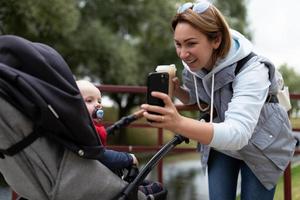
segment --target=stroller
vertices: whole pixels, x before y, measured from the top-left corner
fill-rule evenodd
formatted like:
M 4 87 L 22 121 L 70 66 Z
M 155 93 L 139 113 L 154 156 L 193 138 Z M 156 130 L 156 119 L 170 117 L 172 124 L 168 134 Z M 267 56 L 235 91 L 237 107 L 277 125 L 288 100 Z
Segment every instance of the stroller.
M 0 164 L 0 170 L 9 186 L 25 199 L 34 200 L 63 200 L 67 199 L 78 200 L 96 200 L 100 199 L 107 200 L 115 199 L 126 200 L 166 199 L 166 192 L 160 194 L 146 195 L 137 189 L 147 175 L 164 155 L 178 144 L 184 141 L 183 137 L 177 136 L 154 155 L 137 176 L 132 178 L 132 182 L 128 183 L 116 175 L 103 165 L 101 161 L 105 156 L 106 149 L 102 146 L 85 106 L 70 69 L 61 56 L 52 48 L 44 44 L 31 42 L 25 39 L 15 36 L 0 36 Z M 107 130 L 112 131 L 132 122 L 135 118 L 128 117 L 129 120 L 121 120 Z

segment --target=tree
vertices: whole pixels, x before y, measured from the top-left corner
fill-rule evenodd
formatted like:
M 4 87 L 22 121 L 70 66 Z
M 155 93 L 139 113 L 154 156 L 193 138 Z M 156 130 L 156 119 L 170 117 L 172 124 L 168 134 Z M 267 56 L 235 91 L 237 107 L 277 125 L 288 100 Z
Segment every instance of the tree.
M 38 0 L 24 0 L 20 1 L 8 0 L 0 0 L 0 34 L 13 34 L 18 35 L 31 40 L 46 43 L 55 47 L 59 44 L 61 40 L 67 37 L 70 33 L 76 29 L 80 15 L 76 2 L 72 0 L 67 0 L 63 1 L 57 0 L 48 1 Z
M 150 0 L 125 0 L 121 1 L 111 0 L 67 0 L 63 1 L 57 0 L 48 1 L 38 0 L 24 0 L 20 1 L 8 0 L 0 0 L 0 34 L 16 34 L 32 40 L 42 42 L 51 45 L 61 53 L 75 74 L 78 78 L 88 76 L 94 81 L 105 84 L 126 85 L 145 85 L 146 75 L 158 65 L 175 63 L 180 73 L 182 66 L 175 52 L 170 22 L 179 4 L 178 0 Z M 247 28 L 245 0 L 237 1 L 232 0 L 224 1 L 219 0 L 215 3 L 227 17 L 231 25 L 243 33 L 247 33 Z M 128 114 L 133 107 L 144 102 L 145 98 L 143 95 L 129 94 L 110 94 L 111 98 L 115 101 L 119 108 L 119 117 Z
M 102 79 L 102 83 L 106 84 L 129 85 L 144 85 L 147 74 L 160 64 L 170 64 L 175 63 L 181 72 L 181 64 L 175 53 L 175 49 L 173 44 L 172 33 L 170 23 L 172 18 L 176 11 L 177 1 L 168 0 L 170 1 L 153 0 L 149 1 L 131 0 L 122 1 L 106 0 L 91 0 L 89 1 L 84 1 L 85 3 L 81 10 L 82 16 L 82 22 L 85 24 L 92 20 L 102 24 L 101 28 L 105 27 L 113 33 L 114 33 L 122 39 L 117 40 L 119 45 L 123 41 L 127 42 L 124 52 L 132 52 L 128 68 L 125 61 L 120 65 L 115 66 L 108 62 L 104 62 L 100 57 L 104 53 L 99 52 L 99 58 L 93 65 L 87 63 L 93 58 L 89 58 L 82 66 L 88 66 L 87 74 L 95 74 Z M 244 33 L 246 32 L 246 15 L 245 0 L 233 3 L 225 1 L 218 1 L 224 12 L 228 14 L 228 18 L 232 23 L 233 27 Z M 144 100 L 143 96 L 132 94 L 128 95 L 112 94 L 111 98 L 118 104 L 120 117 L 129 113 L 131 108 L 142 103 Z M 109 66 L 111 73 L 100 70 L 100 65 Z M 132 68 L 132 74 L 122 70 Z M 119 77 L 124 75 L 129 79 L 127 81 Z M 98 48 L 92 47 L 91 51 L 102 48 L 100 44 Z M 87 31 L 89 27 L 81 28 L 81 30 Z M 117 71 L 121 76 L 113 76 Z M 112 41 L 105 44 L 113 45 Z M 103 45 L 109 49 L 113 48 Z M 98 31 L 92 31 L 94 34 Z M 89 41 L 92 35 L 89 36 Z M 95 40 L 93 44 L 97 43 Z
M 78 45 L 76 56 L 67 56 L 74 59 L 80 56 L 80 59 L 70 63 L 76 63 L 81 62 L 81 66 L 76 72 L 81 76 L 89 75 L 95 80 L 101 76 L 101 83 L 107 84 L 124 85 L 145 85 L 146 75 L 155 68 L 156 65 L 169 63 L 176 58 L 175 51 L 173 47 L 172 37 L 170 27 L 171 18 L 175 9 L 173 1 L 150 0 L 152 1 L 129 0 L 116 2 L 112 0 L 91 0 L 85 2 L 81 9 L 82 18 L 80 29 L 84 32 L 89 35 L 83 43 L 89 44 L 90 49 L 84 49 Z M 119 117 L 128 114 L 133 107 L 144 102 L 144 95 L 130 94 L 110 94 L 110 97 L 117 103 L 119 110 Z M 94 58 L 86 56 L 82 58 L 83 53 L 90 54 L 94 53 L 98 54 Z M 81 38 L 75 40 L 82 40 L 82 34 L 78 34 Z M 73 50 L 70 55 L 75 52 Z M 94 40 L 90 41 L 92 37 Z
M 215 0 L 215 4 L 221 11 L 222 12 L 229 23 L 230 27 L 231 27 L 237 30 L 246 36 L 250 41 L 252 37 L 247 18 L 247 11 L 246 4 L 249 2 L 246 0 L 238 0 L 240 1 L 232 0 L 225 0 L 227 1 L 221 0 Z

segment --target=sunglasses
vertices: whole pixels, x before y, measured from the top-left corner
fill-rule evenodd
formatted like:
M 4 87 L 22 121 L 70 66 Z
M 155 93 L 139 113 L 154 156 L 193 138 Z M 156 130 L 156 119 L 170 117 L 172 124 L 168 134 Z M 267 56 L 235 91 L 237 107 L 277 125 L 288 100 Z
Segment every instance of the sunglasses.
M 191 9 L 198 14 L 200 14 L 204 12 L 208 9 L 211 4 L 211 3 L 205 0 L 203 0 L 195 3 L 189 2 L 182 5 L 178 8 L 177 13 L 179 14 L 184 12 L 189 9 Z

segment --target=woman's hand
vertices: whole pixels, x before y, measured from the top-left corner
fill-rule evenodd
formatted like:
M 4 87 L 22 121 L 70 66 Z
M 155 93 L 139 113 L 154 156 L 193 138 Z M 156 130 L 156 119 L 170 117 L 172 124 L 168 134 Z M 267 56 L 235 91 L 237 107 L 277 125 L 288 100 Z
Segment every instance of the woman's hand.
M 166 106 L 163 107 L 146 104 L 141 105 L 141 107 L 144 111 L 143 115 L 147 119 L 151 121 L 150 125 L 157 128 L 163 128 L 182 135 L 188 138 L 198 141 L 203 144 L 210 144 L 213 136 L 213 127 L 212 123 L 203 122 L 186 117 L 179 114 L 175 106 L 172 102 L 170 98 L 167 94 L 159 92 L 152 92 L 151 95 L 158 98 L 162 99 Z
M 182 119 L 182 117 L 178 112 L 175 106 L 172 101 L 168 95 L 160 92 L 152 92 L 151 95 L 160 99 L 162 99 L 165 105 L 164 107 L 156 106 L 147 104 L 143 104 L 141 107 L 144 111 L 143 115 L 147 120 L 152 121 L 151 124 L 152 126 L 160 128 L 164 128 L 174 132 L 176 132 L 180 126 L 180 123 Z

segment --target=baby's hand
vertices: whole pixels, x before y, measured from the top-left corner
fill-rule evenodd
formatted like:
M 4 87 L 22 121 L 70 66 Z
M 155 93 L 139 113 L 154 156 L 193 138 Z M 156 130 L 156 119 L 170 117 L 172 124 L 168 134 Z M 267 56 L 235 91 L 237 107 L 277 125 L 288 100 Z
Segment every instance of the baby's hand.
M 133 160 L 133 164 L 137 166 L 139 165 L 137 164 L 139 164 L 137 159 L 135 155 L 133 154 L 129 154 L 132 156 Z
M 137 111 L 132 114 L 138 119 L 144 116 L 143 115 L 144 110 L 142 109 L 141 109 Z

